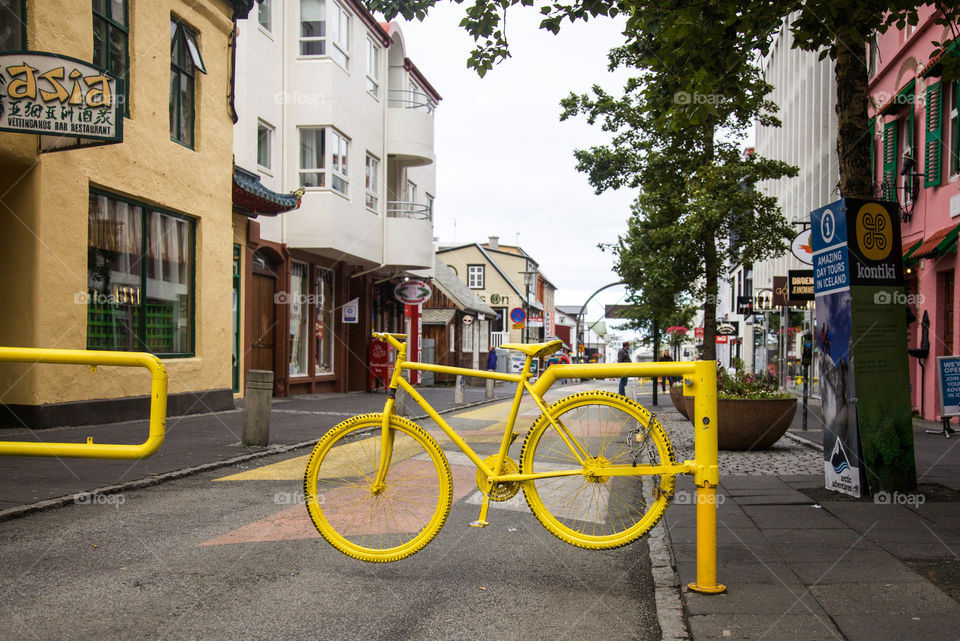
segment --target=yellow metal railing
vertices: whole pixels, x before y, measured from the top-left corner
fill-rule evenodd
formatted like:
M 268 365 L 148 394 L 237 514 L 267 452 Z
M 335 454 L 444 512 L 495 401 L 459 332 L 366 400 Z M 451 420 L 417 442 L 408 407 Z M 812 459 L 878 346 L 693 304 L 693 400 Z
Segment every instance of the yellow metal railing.
M 150 371 L 152 377 L 149 432 L 147 440 L 139 445 L 129 444 L 106 444 L 94 443 L 92 437 L 88 437 L 85 443 L 60 443 L 17 441 L 0 441 L 0 456 L 24 456 L 123 459 L 138 459 L 150 456 L 160 448 L 164 440 L 167 398 L 167 373 L 160 359 L 151 354 L 136 352 L 126 352 L 0 347 L 0 362 L 68 364 L 89 365 L 94 372 L 97 366 L 143 367 Z

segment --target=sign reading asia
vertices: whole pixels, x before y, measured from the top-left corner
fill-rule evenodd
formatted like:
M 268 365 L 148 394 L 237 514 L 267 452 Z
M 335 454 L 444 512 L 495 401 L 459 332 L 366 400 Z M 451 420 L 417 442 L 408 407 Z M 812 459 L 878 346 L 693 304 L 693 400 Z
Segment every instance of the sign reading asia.
M 825 488 L 857 496 L 880 491 L 910 491 L 916 484 L 906 342 L 906 314 L 900 301 L 904 300 L 901 242 L 896 203 L 851 199 L 843 199 L 811 212 L 811 237 L 816 325 L 814 337 L 817 353 L 824 427 Z
M 121 142 L 123 121 L 121 109 L 123 100 L 123 81 L 104 69 L 76 59 L 51 53 L 21 51 L 0 53 L 0 131 L 5 131 L 40 135 L 41 150 L 48 151 L 87 145 Z
M 394 290 L 394 296 L 400 302 L 406 305 L 417 305 L 427 302 L 431 297 L 432 291 L 430 285 L 422 280 L 414 279 L 409 279 L 398 284 Z

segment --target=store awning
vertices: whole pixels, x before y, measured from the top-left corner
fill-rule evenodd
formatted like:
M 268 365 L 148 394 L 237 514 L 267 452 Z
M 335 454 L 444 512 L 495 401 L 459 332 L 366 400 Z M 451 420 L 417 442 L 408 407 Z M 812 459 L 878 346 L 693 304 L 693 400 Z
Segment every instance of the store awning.
M 242 168 L 234 166 L 232 191 L 233 207 L 234 211 L 250 217 L 262 215 L 272 216 L 299 208 L 300 204 L 300 197 L 297 193 L 283 194 L 272 191 L 261 183 L 260 176 Z
M 446 325 L 454 318 L 455 310 L 451 309 L 435 309 L 427 308 L 422 310 L 422 316 L 421 323 L 424 325 Z
M 906 248 L 903 252 L 903 263 L 905 264 L 915 262 L 917 261 L 917 258 L 913 256 L 913 255 L 923 243 L 923 239 L 919 239 Z
M 960 232 L 960 225 L 951 225 L 936 232 L 923 241 L 921 245 L 911 255 L 911 259 L 916 259 L 936 257 L 951 252 L 956 252 L 957 244 L 957 237 Z

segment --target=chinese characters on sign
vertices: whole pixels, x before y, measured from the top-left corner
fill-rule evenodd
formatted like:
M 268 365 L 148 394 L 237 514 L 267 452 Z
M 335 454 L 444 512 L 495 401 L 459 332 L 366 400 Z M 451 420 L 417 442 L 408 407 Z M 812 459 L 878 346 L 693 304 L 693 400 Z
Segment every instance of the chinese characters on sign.
M 104 70 L 75 59 L 42 52 L 13 52 L 0 55 L 0 131 L 41 135 L 41 148 L 45 150 L 122 141 L 122 81 Z

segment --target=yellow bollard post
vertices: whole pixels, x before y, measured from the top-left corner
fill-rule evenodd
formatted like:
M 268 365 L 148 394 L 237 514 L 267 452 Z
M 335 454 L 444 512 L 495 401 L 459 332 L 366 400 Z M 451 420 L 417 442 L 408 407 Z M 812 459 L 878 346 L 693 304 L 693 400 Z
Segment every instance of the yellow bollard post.
M 697 536 L 697 580 L 687 586 L 692 591 L 709 594 L 717 594 L 726 591 L 725 585 L 717 583 L 717 487 L 719 483 L 718 453 L 716 365 L 714 361 L 698 361 L 692 380 L 685 378 L 685 386 L 692 386 L 694 395 L 695 465 Z

